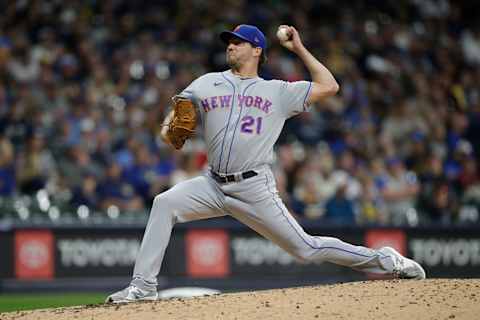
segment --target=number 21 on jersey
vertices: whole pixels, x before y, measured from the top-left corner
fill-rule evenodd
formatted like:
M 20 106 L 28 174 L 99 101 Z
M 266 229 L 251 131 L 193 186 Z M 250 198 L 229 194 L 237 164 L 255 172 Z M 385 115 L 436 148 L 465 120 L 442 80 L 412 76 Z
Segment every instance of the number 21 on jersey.
M 241 132 L 251 134 L 253 133 L 260 134 L 262 126 L 262 117 L 259 117 L 255 118 L 251 116 L 244 116 L 241 121 L 242 122 L 241 127 Z

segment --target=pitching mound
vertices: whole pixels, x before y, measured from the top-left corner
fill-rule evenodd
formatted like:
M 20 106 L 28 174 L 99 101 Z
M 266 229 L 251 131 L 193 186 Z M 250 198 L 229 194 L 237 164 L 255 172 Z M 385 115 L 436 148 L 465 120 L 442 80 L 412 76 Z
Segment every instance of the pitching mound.
M 120 305 L 99 305 L 8 313 L 0 315 L 1 320 L 20 319 L 49 319 L 53 320 L 74 319 L 114 320 L 149 319 L 249 319 L 373 319 L 480 319 L 480 279 L 451 280 L 443 279 L 431 279 L 426 281 L 398 280 L 358 282 L 324 286 L 307 287 L 228 294 L 197 298 L 168 300 Z

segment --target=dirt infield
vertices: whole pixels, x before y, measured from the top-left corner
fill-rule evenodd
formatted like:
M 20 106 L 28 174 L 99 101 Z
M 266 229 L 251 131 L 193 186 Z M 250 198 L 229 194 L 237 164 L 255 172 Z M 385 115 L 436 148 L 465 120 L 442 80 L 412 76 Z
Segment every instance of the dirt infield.
M 422 281 L 395 280 L 359 282 L 322 286 L 306 287 L 227 294 L 197 298 L 164 300 L 156 302 L 147 302 L 124 305 L 99 305 L 17 312 L 0 314 L 0 320 L 23 319 L 50 319 L 54 320 L 75 319 L 116 320 L 149 319 L 263 319 L 390 319 L 480 319 L 480 279 L 431 279 Z

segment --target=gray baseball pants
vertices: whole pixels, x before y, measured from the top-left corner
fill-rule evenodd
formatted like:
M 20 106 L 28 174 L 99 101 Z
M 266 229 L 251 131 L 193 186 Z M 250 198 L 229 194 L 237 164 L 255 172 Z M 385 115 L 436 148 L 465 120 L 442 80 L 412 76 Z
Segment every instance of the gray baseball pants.
M 182 182 L 155 197 L 141 247 L 136 259 L 132 284 L 145 289 L 156 289 L 157 279 L 174 224 L 215 217 L 230 215 L 268 239 L 274 242 L 301 262 L 329 262 L 362 271 L 380 274 L 392 273 L 393 265 L 392 258 L 376 250 L 360 246 L 355 246 L 331 237 L 313 236 L 306 233 L 288 211 L 278 194 L 274 177 L 272 172 L 267 165 L 256 171 L 258 175 L 239 182 L 220 184 L 212 178 L 210 173 Z

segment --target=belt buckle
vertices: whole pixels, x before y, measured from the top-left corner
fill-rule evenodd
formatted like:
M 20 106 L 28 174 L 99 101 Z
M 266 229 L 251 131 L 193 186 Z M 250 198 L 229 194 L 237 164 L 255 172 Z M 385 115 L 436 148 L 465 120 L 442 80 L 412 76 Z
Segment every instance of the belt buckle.
M 218 173 L 212 170 L 212 175 L 217 179 L 214 179 L 221 183 L 235 182 L 239 182 L 243 180 L 244 180 L 242 172 L 238 173 L 230 174 L 226 174 Z
M 228 175 L 226 174 L 218 173 L 214 171 L 212 171 L 213 176 L 216 178 L 217 182 L 221 183 L 225 183 L 229 182 Z
M 233 174 L 234 176 L 234 178 L 235 182 L 239 182 L 243 180 L 242 173 L 237 173 Z

